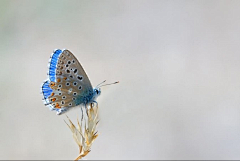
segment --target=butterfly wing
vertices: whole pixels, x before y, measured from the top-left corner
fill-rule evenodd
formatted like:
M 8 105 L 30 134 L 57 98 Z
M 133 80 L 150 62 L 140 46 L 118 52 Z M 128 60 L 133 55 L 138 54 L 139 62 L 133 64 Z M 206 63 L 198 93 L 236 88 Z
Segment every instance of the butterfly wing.
M 49 106 L 50 109 L 58 111 L 57 114 L 61 114 L 66 111 L 70 108 L 81 104 L 85 104 L 92 99 L 93 89 L 89 79 L 87 75 L 79 62 L 76 58 L 70 51 L 66 49 L 62 51 L 58 49 L 53 54 L 50 61 L 49 72 L 49 79 L 43 84 L 42 89 L 43 94 L 45 103 Z

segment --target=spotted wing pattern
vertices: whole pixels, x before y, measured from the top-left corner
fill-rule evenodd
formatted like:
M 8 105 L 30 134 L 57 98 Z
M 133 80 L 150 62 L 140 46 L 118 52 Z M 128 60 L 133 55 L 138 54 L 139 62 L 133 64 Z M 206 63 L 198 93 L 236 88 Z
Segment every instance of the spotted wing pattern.
M 93 95 L 93 89 L 91 84 L 84 70 L 74 55 L 68 50 L 64 50 L 62 51 L 58 49 L 53 54 L 50 60 L 49 71 L 49 80 L 45 81 L 42 86 L 42 90 L 45 104 L 48 105 L 51 110 L 56 110 L 58 115 L 65 112 L 70 108 L 81 104 L 85 104 L 91 100 Z

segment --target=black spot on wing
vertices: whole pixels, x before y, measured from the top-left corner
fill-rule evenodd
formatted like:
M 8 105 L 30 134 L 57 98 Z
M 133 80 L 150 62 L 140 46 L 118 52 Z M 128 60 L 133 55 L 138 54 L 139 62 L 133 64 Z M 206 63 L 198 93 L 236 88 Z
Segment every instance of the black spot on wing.
M 81 76 L 77 76 L 77 80 L 78 78 L 81 82 L 83 79 L 83 77 Z

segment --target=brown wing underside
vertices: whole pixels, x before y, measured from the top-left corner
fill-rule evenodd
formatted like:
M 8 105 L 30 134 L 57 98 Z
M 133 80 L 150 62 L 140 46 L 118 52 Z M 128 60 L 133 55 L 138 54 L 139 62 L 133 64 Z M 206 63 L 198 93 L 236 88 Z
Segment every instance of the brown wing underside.
M 58 59 L 56 73 L 56 82 L 52 82 L 51 81 L 50 86 L 53 90 L 53 91 L 49 99 L 54 108 L 72 107 L 76 106 L 76 102 L 77 96 L 84 96 L 90 94 L 91 94 L 92 86 L 84 70 L 76 58 L 70 51 L 66 50 L 64 50 Z

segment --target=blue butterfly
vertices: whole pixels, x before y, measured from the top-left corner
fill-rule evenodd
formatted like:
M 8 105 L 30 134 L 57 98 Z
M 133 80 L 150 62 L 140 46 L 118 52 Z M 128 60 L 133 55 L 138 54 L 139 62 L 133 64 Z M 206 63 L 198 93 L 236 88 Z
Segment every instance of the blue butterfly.
M 64 113 L 73 107 L 80 105 L 82 105 L 86 107 L 92 103 L 97 103 L 96 101 L 97 97 L 101 95 L 101 90 L 99 85 L 105 82 L 104 81 L 98 85 L 94 88 L 93 88 L 89 79 L 87 75 L 79 62 L 73 54 L 67 49 L 64 50 L 56 49 L 52 55 L 49 64 L 49 73 L 48 71 L 49 78 L 43 83 L 42 88 L 43 100 L 46 105 L 52 110 L 57 111 L 57 116 Z M 117 81 L 113 84 L 118 83 Z

